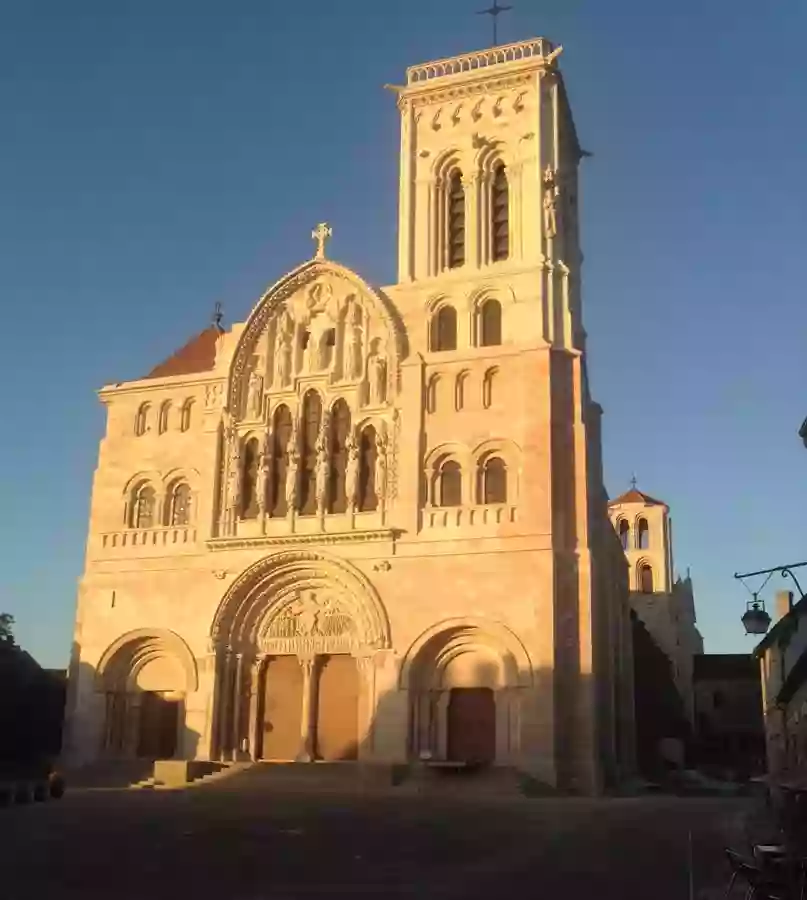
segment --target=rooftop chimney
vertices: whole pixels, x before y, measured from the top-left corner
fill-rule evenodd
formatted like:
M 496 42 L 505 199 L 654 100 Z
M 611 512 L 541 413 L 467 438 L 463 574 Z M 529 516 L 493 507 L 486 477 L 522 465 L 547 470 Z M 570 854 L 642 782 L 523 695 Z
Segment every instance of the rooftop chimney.
M 776 620 L 778 621 L 789 613 L 793 607 L 793 593 L 789 591 L 778 591 L 776 594 Z

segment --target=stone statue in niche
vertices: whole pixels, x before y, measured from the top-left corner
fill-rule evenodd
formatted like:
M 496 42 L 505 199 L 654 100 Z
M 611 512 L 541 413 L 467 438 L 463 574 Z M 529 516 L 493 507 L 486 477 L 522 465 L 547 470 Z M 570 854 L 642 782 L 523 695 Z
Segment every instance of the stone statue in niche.
M 256 492 L 259 517 L 264 517 L 266 510 L 267 488 L 271 470 L 271 462 L 272 448 L 270 432 L 267 430 L 258 460 L 258 469 L 256 483 Z
M 284 309 L 278 318 L 274 354 L 274 381 L 275 387 L 285 387 L 290 383 L 292 368 L 292 346 L 293 324 L 288 312 Z
M 387 466 L 387 439 L 381 432 L 377 432 L 375 442 L 376 455 L 375 464 L 375 490 L 377 498 L 380 504 L 386 496 Z
M 316 471 L 316 500 L 318 513 L 322 514 L 326 511 L 330 470 L 329 454 L 326 443 L 318 446 L 317 452 Z
M 285 496 L 287 507 L 287 512 L 290 516 L 296 509 L 298 486 L 299 456 L 299 452 L 296 445 L 290 441 L 288 447 L 286 478 L 285 491 Z
M 359 473 L 359 445 L 352 434 L 347 438 L 346 449 L 347 456 L 345 474 L 345 490 L 348 510 L 351 511 L 355 508 Z
M 369 405 L 376 406 L 383 404 L 386 399 L 386 385 L 387 371 L 386 360 L 381 351 L 378 340 L 375 340 L 373 350 L 367 360 L 368 394 Z
M 247 408 L 246 413 L 251 418 L 257 419 L 262 417 L 263 409 L 263 378 L 256 369 L 251 372 L 249 376 L 247 396 Z
M 223 393 L 223 385 L 219 383 L 207 385 L 205 391 L 205 407 L 208 409 L 214 409 L 221 404 Z
M 237 522 L 241 491 L 242 470 L 239 444 L 237 433 L 235 439 L 235 445 L 228 455 L 228 470 L 225 506 L 225 527 L 228 532 L 233 533 Z
M 350 300 L 345 321 L 345 356 L 343 365 L 345 378 L 352 379 L 361 377 L 362 369 L 362 347 L 363 343 L 362 322 L 362 308 L 353 296 Z
M 552 167 L 548 165 L 544 172 L 543 179 L 544 188 L 543 197 L 544 227 L 546 237 L 555 237 L 558 232 L 558 199 L 560 194 L 560 190 L 557 181 L 557 173 Z

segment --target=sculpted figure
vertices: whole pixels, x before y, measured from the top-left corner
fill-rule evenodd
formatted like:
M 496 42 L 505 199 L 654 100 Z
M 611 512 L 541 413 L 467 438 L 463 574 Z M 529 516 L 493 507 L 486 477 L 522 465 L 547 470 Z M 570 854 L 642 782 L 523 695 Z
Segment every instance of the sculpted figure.
M 283 387 L 289 384 L 291 376 L 292 364 L 292 339 L 289 330 L 279 329 L 276 339 L 274 355 L 275 369 L 275 387 Z
M 386 398 L 386 360 L 377 350 L 372 353 L 368 359 L 369 402 L 371 406 L 376 406 L 382 404 Z
M 258 504 L 259 517 L 264 517 L 266 510 L 267 488 L 269 481 L 271 466 L 271 445 L 269 432 L 267 431 L 262 449 L 259 457 L 256 484 L 257 506 Z
M 329 476 L 330 472 L 329 456 L 327 448 L 324 444 L 319 447 L 317 452 L 316 475 L 316 500 L 318 513 L 322 514 L 326 509 L 328 497 Z
M 375 481 L 375 488 L 376 496 L 380 504 L 385 496 L 386 492 L 387 460 L 387 439 L 380 433 L 376 433 L 376 438 Z
M 348 510 L 351 511 L 355 508 L 359 473 L 359 447 L 352 433 L 348 438 L 346 446 L 347 456 L 345 475 L 345 490 Z
M 361 325 L 362 309 L 355 299 L 351 298 L 345 318 L 345 340 L 344 377 L 349 379 L 362 377 L 362 329 Z
M 543 175 L 544 189 L 543 200 L 544 222 L 545 233 L 547 237 L 553 237 L 558 233 L 557 212 L 557 200 L 560 192 L 556 180 L 556 172 L 548 165 Z
M 263 377 L 256 371 L 252 371 L 249 377 L 247 400 L 247 414 L 253 418 L 260 418 L 262 414 L 263 398 Z
M 285 489 L 285 497 L 287 505 L 287 513 L 290 514 L 295 510 L 297 501 L 299 458 L 299 454 L 296 447 L 290 444 L 289 447 Z

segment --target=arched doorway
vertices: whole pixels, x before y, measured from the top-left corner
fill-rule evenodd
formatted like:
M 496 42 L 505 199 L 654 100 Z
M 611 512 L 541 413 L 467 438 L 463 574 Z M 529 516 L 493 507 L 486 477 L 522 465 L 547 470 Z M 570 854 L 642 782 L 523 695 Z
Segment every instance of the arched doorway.
M 364 575 L 348 563 L 315 551 L 291 551 L 274 554 L 254 565 L 235 581 L 219 606 L 211 633 L 218 655 L 212 755 L 226 758 L 245 745 L 254 759 L 337 760 L 356 759 L 373 722 L 374 682 L 362 674 L 373 670 L 358 664 L 390 646 L 388 619 L 376 593 Z
M 139 630 L 122 636 L 107 651 L 99 662 L 96 688 L 104 694 L 105 708 L 103 751 L 106 756 L 125 758 L 163 759 L 184 756 L 185 702 L 186 695 L 197 688 L 195 662 L 188 648 L 180 638 L 171 632 Z
M 504 763 L 518 750 L 518 735 L 511 733 L 511 723 L 518 709 L 520 688 L 532 682 L 532 667 L 523 646 L 509 629 L 498 623 L 473 618 L 439 623 L 422 634 L 406 654 L 401 671 L 401 685 L 408 688 L 410 697 L 410 754 L 417 758 L 426 754 L 432 759 L 479 764 Z

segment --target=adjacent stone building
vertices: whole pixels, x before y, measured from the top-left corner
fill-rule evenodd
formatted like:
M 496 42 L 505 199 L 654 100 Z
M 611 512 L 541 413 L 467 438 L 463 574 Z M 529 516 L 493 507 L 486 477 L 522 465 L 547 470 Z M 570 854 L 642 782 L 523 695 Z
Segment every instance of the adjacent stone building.
M 93 486 L 86 565 L 79 592 L 71 675 L 69 752 L 74 763 L 129 756 L 231 759 L 403 761 L 423 756 L 517 766 L 554 785 L 592 792 L 633 768 L 632 664 L 626 562 L 608 518 L 600 455 L 600 408 L 590 399 L 581 311 L 578 164 L 582 156 L 558 65 L 559 47 L 538 39 L 411 67 L 397 93 L 401 135 L 397 284 L 378 289 L 327 256 L 328 225 L 314 229 L 315 254 L 271 285 L 242 324 L 207 329 L 141 380 L 107 386 L 99 393 L 108 415 Z

